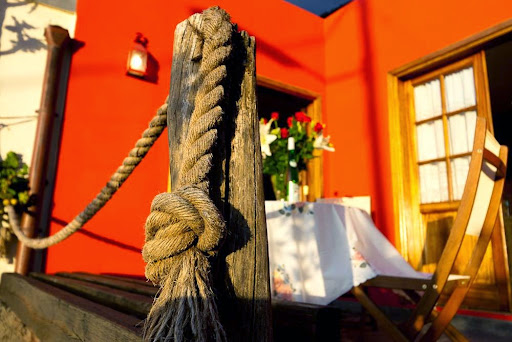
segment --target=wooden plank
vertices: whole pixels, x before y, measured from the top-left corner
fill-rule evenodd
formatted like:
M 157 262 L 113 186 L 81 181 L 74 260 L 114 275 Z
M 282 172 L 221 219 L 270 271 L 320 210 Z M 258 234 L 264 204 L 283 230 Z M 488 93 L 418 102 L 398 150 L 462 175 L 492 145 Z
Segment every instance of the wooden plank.
M 264 341 L 271 340 L 269 275 L 261 157 L 259 141 L 259 126 L 256 109 L 255 85 L 255 46 L 254 38 L 243 32 L 234 34 L 232 41 L 233 47 L 233 55 L 228 66 L 228 77 L 224 88 L 226 100 L 223 106 L 225 113 L 218 135 L 210 178 L 210 194 L 214 202 L 223 214 L 229 230 L 228 237 L 222 247 L 217 262 L 213 268 L 214 279 L 221 322 L 225 330 L 229 341 Z M 170 176 L 172 189 L 177 183 L 185 139 L 197 89 L 197 78 L 201 45 L 192 27 L 201 27 L 202 15 L 194 15 L 176 28 L 173 62 L 171 76 L 170 105 L 168 109 Z
M 125 278 L 117 277 L 106 277 L 99 275 L 90 274 L 86 273 L 74 273 L 60 272 L 55 274 L 59 276 L 88 282 L 105 286 L 130 292 L 144 295 L 154 297 L 157 293 L 159 289 L 155 287 L 151 287 L 137 283 L 130 282 L 125 280 Z
M 130 276 L 117 275 L 107 274 L 99 274 L 98 276 L 105 278 L 120 280 L 130 283 L 136 284 L 139 285 L 151 287 L 156 287 L 152 283 L 142 278 L 138 278 Z M 80 274 L 85 274 L 87 273 L 81 272 L 75 272 L 73 273 Z
M 37 273 L 31 273 L 30 276 L 37 279 L 68 291 L 100 304 L 105 305 L 122 312 L 144 319 L 151 308 L 152 302 L 152 298 L 142 295 L 132 293 L 78 280 L 68 278 Z
M 139 327 L 140 319 L 119 312 L 36 280 L 16 274 L 7 274 L 3 273 L 0 288 L 0 297 L 37 336 L 42 341 L 141 341 L 141 332 Z
M 428 287 L 432 286 L 432 281 L 429 279 L 413 278 L 399 277 L 378 275 L 377 277 L 368 280 L 362 285 L 367 286 L 372 286 L 386 288 L 394 289 L 413 290 L 424 291 Z
M 302 88 L 272 79 L 268 77 L 261 75 L 257 75 L 257 85 L 260 86 L 281 92 L 285 92 L 286 93 L 297 97 L 304 98 L 310 100 L 314 100 L 321 97 L 320 94 L 307 89 Z

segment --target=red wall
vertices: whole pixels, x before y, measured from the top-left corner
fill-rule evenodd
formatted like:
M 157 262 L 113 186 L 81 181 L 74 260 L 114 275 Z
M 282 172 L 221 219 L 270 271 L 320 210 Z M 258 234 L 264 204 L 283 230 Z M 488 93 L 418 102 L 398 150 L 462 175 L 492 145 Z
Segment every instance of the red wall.
M 71 221 L 98 192 L 125 157 L 169 91 L 170 71 L 172 56 L 173 32 L 176 25 L 191 15 L 213 5 L 219 5 L 230 13 L 233 21 L 257 38 L 257 73 L 273 79 L 323 94 L 325 62 L 322 19 L 283 1 L 268 0 L 252 1 L 178 1 L 158 0 L 149 2 L 121 1 L 103 2 L 99 5 L 92 1 L 78 1 L 76 39 L 86 43 L 73 57 L 54 199 L 52 234 L 60 229 L 63 223 Z M 68 271 L 111 272 L 123 274 L 144 274 L 144 265 L 140 252 L 144 238 L 143 226 L 153 197 L 160 192 L 166 191 L 168 168 L 167 136 L 165 132 L 152 150 L 109 203 L 78 233 L 48 250 L 47 272 Z M 142 32 L 149 40 L 148 50 L 160 64 L 158 85 L 125 76 L 126 59 L 136 32 Z
M 394 240 L 394 228 L 388 124 L 387 85 L 387 72 L 493 26 L 510 18 L 512 11 L 512 1 L 500 0 L 489 2 L 474 0 L 447 1 L 443 0 L 418 1 L 402 0 L 355 0 L 325 20 L 326 90 L 325 111 L 328 125 L 335 128 L 330 131 L 337 150 L 335 155 L 327 155 L 325 167 L 325 193 L 331 197 L 336 191 L 339 195 L 372 195 L 375 222 L 390 239 Z
M 179 1 L 158 0 L 144 5 L 140 2 L 105 2 L 99 7 L 90 1 L 78 1 L 76 38 L 86 44 L 73 58 L 54 202 L 53 218 L 57 221 L 70 221 L 101 188 L 132 146 L 168 92 L 174 27 L 190 15 L 216 3 L 231 13 L 233 21 L 257 38 L 257 74 L 321 94 L 325 121 L 337 151 L 325 154 L 325 196 L 372 195 L 376 223 L 390 239 L 394 241 L 394 229 L 388 125 L 387 90 L 387 73 L 391 70 L 506 20 L 512 12 L 512 2 L 505 0 L 494 1 L 492 5 L 473 0 L 419 2 L 407 0 L 355 0 L 324 20 L 281 0 L 241 1 Z M 144 237 L 143 226 L 152 198 L 158 193 L 166 190 L 168 168 L 167 139 L 165 133 L 128 181 L 99 214 L 84 227 L 86 234 L 79 233 L 48 251 L 47 271 L 79 271 L 142 274 L 144 266 L 140 253 Z M 160 63 L 159 84 L 147 83 L 124 75 L 127 54 L 135 34 L 140 31 L 149 38 L 149 50 Z M 50 228 L 52 233 L 62 227 L 55 221 Z

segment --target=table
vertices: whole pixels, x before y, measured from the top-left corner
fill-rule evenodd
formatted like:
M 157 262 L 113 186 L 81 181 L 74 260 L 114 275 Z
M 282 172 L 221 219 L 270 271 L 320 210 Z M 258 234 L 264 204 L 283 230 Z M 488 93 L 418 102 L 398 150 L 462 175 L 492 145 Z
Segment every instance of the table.
M 361 209 L 338 204 L 301 202 L 292 204 L 281 201 L 265 201 L 269 251 L 269 261 L 272 297 L 276 299 L 326 305 L 359 284 L 380 274 L 421 278 L 429 278 L 428 274 L 417 272 L 410 266 L 375 226 L 370 216 Z

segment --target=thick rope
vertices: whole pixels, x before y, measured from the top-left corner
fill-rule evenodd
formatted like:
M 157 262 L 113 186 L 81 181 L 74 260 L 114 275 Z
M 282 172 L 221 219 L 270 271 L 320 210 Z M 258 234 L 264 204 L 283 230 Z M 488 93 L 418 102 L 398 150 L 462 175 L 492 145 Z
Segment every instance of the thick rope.
M 231 39 L 233 27 L 226 12 L 217 8 L 211 8 L 203 12 L 202 27 L 194 29 L 203 39 L 202 56 L 198 77 L 199 86 L 195 100 L 195 107 L 192 113 L 186 138 L 176 191 L 157 195 L 153 201 L 150 214 L 146 222 L 146 242 L 143 249 L 143 257 L 146 262 L 146 277 L 162 287 L 154 302 L 145 324 L 145 340 L 169 341 L 225 341 L 226 337 L 219 320 L 211 284 L 210 265 L 209 257 L 215 255 L 225 235 L 225 224 L 219 211 L 209 197 L 208 175 L 212 164 L 212 149 L 217 140 L 217 126 L 222 121 L 223 111 L 221 105 L 224 95 L 223 82 L 227 75 L 226 62 L 231 52 Z
M 111 198 L 122 185 L 145 156 L 166 127 L 167 125 L 167 99 L 164 104 L 158 109 L 156 114 L 149 123 L 149 127 L 144 131 L 141 138 L 136 142 L 135 146 L 124 160 L 122 164 L 111 177 L 109 182 L 103 187 L 98 195 L 87 205 L 85 209 L 63 228 L 53 235 L 45 238 L 28 238 L 22 231 L 13 207 L 11 206 L 6 206 L 6 211 L 8 212 L 10 225 L 17 238 L 25 245 L 31 248 L 38 249 L 43 249 L 56 244 L 67 238 L 78 230 L 96 214 Z
M 198 78 L 199 85 L 185 143 L 184 155 L 176 192 L 160 194 L 153 201 L 150 214 L 146 222 L 146 241 L 143 251 L 143 257 L 146 262 L 146 277 L 161 286 L 159 295 L 156 299 L 146 321 L 144 332 L 146 340 L 201 341 L 225 341 L 226 337 L 219 320 L 211 284 L 209 256 L 215 256 L 225 234 L 225 224 L 220 213 L 208 195 L 208 177 L 212 162 L 212 149 L 217 140 L 217 126 L 222 121 L 223 111 L 221 105 L 224 95 L 222 83 L 228 75 L 225 64 L 231 52 L 231 39 L 233 27 L 226 12 L 216 7 L 204 11 L 202 26 L 194 29 L 203 40 L 202 55 Z M 12 228 L 19 240 L 31 248 L 43 249 L 60 242 L 78 230 L 97 213 L 120 187 L 143 158 L 166 126 L 167 103 L 160 108 L 147 129 L 107 184 L 96 197 L 73 221 L 54 235 L 43 239 L 28 238 L 23 234 L 15 217 L 13 207 L 7 207 Z

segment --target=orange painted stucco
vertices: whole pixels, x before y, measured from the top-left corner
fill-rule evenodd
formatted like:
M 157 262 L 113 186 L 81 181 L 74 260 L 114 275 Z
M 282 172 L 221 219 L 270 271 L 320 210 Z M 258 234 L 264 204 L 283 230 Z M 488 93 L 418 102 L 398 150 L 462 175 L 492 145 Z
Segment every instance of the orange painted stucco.
M 389 143 L 386 75 L 390 70 L 506 20 L 512 12 L 512 3 L 506 0 L 494 1 L 493 5 L 471 0 L 417 2 L 402 0 L 355 0 L 324 20 L 281 0 L 239 1 L 179 1 L 157 0 L 147 4 L 133 1 L 105 2 L 99 6 L 90 1 L 78 1 L 76 39 L 86 44 L 73 56 L 52 214 L 51 233 L 55 232 L 68 222 L 93 198 L 122 160 L 168 93 L 171 67 L 173 35 L 175 26 L 190 15 L 212 5 L 219 5 L 230 13 L 233 21 L 257 38 L 257 74 L 322 95 L 323 117 L 337 152 L 325 154 L 324 179 L 326 196 L 343 195 L 372 195 L 375 222 L 390 239 L 394 241 L 394 230 Z M 166 190 L 168 169 L 167 138 L 165 132 L 152 150 L 117 194 L 79 233 L 48 250 L 47 272 L 72 271 L 107 272 L 125 274 L 142 274 L 144 267 L 140 252 L 144 238 L 143 226 L 152 198 L 158 193 Z M 148 83 L 125 75 L 126 59 L 136 32 L 141 32 L 150 39 L 148 49 L 160 65 L 158 84 Z
M 391 241 L 395 241 L 395 224 L 393 216 L 393 202 L 388 119 L 388 101 L 387 76 L 390 71 L 407 63 L 434 52 L 511 18 L 512 2 L 505 0 L 486 2 L 471 0 L 445 1 L 441 0 L 423 1 L 397 0 L 382 1 L 376 0 L 355 0 L 325 19 L 326 88 L 324 110 L 337 150 L 335 154 L 326 156 L 324 181 L 326 195 L 371 195 L 374 218 L 377 225 Z
M 132 1 L 95 3 L 90 1 L 78 1 L 76 39 L 86 44 L 73 56 L 57 174 L 52 216 L 51 233 L 55 233 L 65 222 L 69 222 L 97 193 L 122 161 L 167 95 L 169 88 L 174 28 L 192 14 L 214 5 L 219 5 L 230 13 L 233 22 L 257 38 L 257 73 L 323 95 L 325 62 L 322 19 L 284 1 L 267 0 L 255 1 L 177 1 L 159 0 L 146 3 Z M 156 194 L 166 191 L 168 168 L 167 135 L 165 132 L 147 156 L 110 202 L 78 233 L 47 251 L 47 272 L 64 271 L 114 272 L 124 274 L 144 274 L 144 265 L 140 252 L 144 239 L 144 222 L 149 212 L 150 203 Z M 148 50 L 160 64 L 158 84 L 149 83 L 125 75 L 126 61 L 136 32 L 142 32 L 149 40 Z

